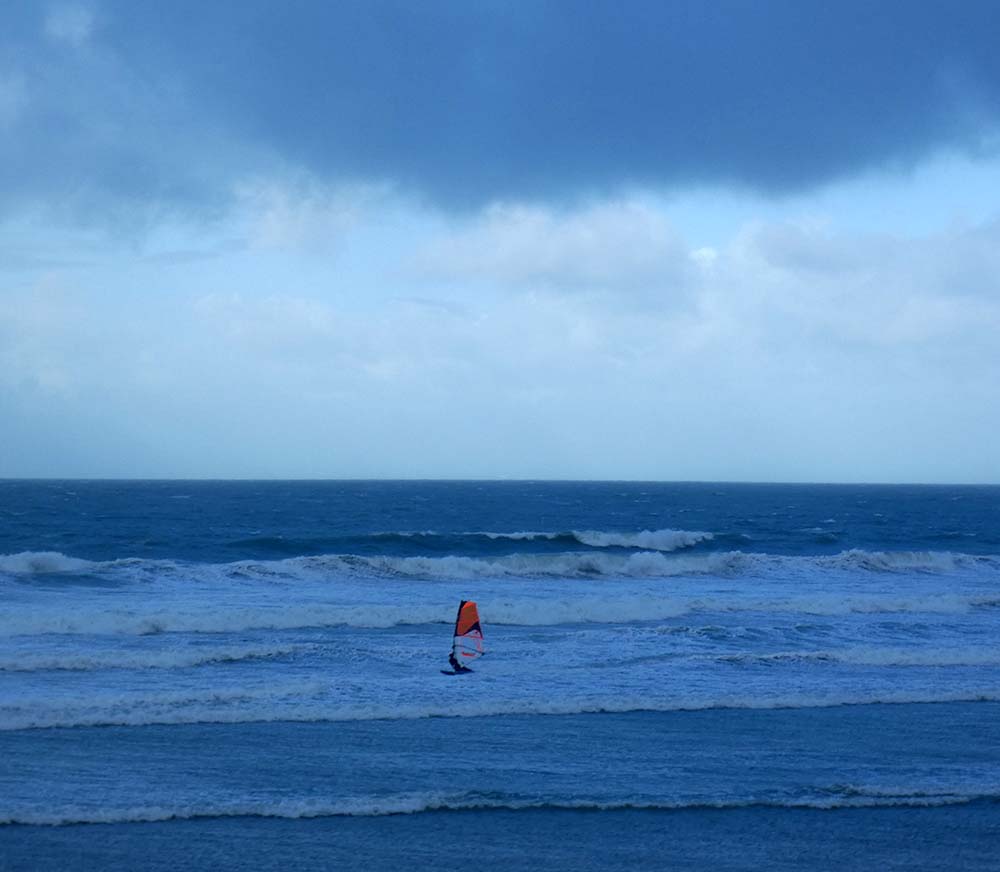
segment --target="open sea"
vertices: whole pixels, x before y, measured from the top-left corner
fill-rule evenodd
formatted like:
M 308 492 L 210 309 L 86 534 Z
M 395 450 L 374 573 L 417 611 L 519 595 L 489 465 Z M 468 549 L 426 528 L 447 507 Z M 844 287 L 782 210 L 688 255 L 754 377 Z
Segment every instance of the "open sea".
M 0 481 L 0 870 L 398 869 L 451 868 L 578 870 L 1000 869 L 1000 487 L 501 482 Z M 487 652 L 470 675 L 444 677 L 456 608 L 462 598 L 478 602 Z

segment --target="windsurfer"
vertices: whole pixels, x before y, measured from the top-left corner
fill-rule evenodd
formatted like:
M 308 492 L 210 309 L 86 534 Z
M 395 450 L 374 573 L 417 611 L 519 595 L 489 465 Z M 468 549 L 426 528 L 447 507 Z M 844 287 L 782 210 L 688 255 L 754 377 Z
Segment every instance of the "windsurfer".
M 449 654 L 449 663 L 456 674 L 459 673 L 465 673 L 474 671 L 459 662 L 455 656 L 454 652 Z
M 461 600 L 456 618 L 451 651 L 448 659 L 452 671 L 441 670 L 443 674 L 453 675 L 470 673 L 473 671 L 461 661 L 469 662 L 483 655 L 483 635 L 476 604 L 474 601 Z

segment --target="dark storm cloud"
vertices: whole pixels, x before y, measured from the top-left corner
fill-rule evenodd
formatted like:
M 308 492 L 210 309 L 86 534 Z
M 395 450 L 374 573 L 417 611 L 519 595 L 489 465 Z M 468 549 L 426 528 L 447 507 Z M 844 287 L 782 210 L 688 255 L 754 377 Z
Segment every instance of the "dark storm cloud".
M 995 2 L 804 2 L 800 0 L 689 2 L 388 2 L 154 2 L 123 0 L 95 4 L 93 38 L 105 67 L 42 39 L 37 4 L 0 13 L 12 22 L 0 61 L 15 69 L 18 58 L 42 83 L 41 109 L 29 101 L 17 130 L 8 122 L 8 145 L 22 165 L 2 172 L 14 187 L 87 181 L 109 191 L 163 199 L 207 196 L 212 184 L 268 155 L 329 177 L 387 179 L 448 205 L 478 205 L 492 198 L 561 196 L 631 184 L 667 186 L 702 182 L 743 185 L 772 193 L 800 189 L 877 165 L 912 162 L 939 147 L 981 150 L 1000 113 L 1000 6 Z M 69 164 L 45 175 L 37 154 L 69 155 Z M 121 135 L 114 140 L 94 134 L 94 125 L 111 117 Z M 72 81 L 73 105 L 60 104 L 61 80 Z

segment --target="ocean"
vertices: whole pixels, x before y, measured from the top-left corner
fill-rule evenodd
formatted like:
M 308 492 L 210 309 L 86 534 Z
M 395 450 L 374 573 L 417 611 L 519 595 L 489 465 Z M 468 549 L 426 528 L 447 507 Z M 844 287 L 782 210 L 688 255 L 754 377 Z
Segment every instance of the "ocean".
M 0 481 L 0 870 L 213 869 L 418 869 L 457 865 L 497 869 L 1000 869 L 1000 487 L 528 482 Z M 459 600 L 477 601 L 487 649 L 472 675 L 444 676 Z

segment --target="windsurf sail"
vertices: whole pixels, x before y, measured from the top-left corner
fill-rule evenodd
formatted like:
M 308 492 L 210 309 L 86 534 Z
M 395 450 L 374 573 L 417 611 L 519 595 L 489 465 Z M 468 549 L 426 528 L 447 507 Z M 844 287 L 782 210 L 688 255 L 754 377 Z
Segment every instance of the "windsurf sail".
M 455 661 L 464 667 L 484 654 L 483 634 L 480 622 L 477 606 L 475 602 L 462 600 L 459 606 L 455 624 L 452 653 Z

